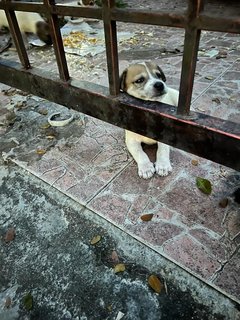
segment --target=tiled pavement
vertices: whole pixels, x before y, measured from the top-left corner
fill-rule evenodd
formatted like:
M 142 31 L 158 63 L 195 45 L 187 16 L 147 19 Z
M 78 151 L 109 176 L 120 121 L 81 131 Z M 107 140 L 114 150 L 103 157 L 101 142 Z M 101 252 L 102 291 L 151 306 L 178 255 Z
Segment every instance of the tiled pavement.
M 231 195 L 236 188 L 240 186 L 240 174 L 230 169 L 176 149 L 172 150 L 173 173 L 166 177 L 155 176 L 148 181 L 138 178 L 136 166 L 127 151 L 124 142 L 124 130 L 94 119 L 87 117 L 84 132 L 72 145 L 58 144 L 38 159 L 29 162 L 15 161 L 24 168 L 103 217 L 129 234 L 211 284 L 240 300 L 239 250 L 240 246 L 240 206 L 234 202 Z M 239 43 L 240 37 L 205 33 L 203 37 L 202 49 L 199 54 L 199 58 L 193 96 L 193 110 L 228 119 L 240 123 L 240 79 Z M 164 58 L 164 68 L 170 85 L 177 87 L 180 75 L 181 56 Z M 203 194 L 197 189 L 195 180 L 198 176 L 210 179 L 214 190 L 210 196 Z M 219 51 L 228 49 L 226 58 L 219 59 L 209 56 L 213 48 Z M 152 220 L 147 222 L 141 220 L 141 214 L 153 214 Z M 220 200 L 229 197 L 229 204 L 223 209 L 219 204 Z M 6 105 L 12 97 L 7 97 L 1 93 L 1 104 Z M 146 147 L 150 157 L 154 158 L 155 147 Z M 102 74 L 98 80 L 101 84 L 107 85 L 107 78 Z M 130 62 L 121 60 L 121 68 L 125 67 Z M 163 65 L 163 59 L 158 61 Z M 197 160 L 194 165 L 192 160 Z

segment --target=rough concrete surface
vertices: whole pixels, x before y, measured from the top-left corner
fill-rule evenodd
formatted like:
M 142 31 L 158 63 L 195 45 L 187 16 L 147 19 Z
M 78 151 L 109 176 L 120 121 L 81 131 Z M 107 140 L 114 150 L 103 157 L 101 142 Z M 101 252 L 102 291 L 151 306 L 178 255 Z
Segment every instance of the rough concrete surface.
M 120 311 L 124 314 L 124 319 L 148 320 L 171 319 L 233 319 L 237 314 L 234 305 L 220 294 L 215 293 L 212 289 L 205 285 L 199 285 L 198 280 L 188 275 L 175 266 L 161 258 L 156 253 L 125 234 L 82 206 L 71 200 L 24 170 L 11 165 L 0 167 L 0 198 L 1 202 L 0 231 L 2 237 L 0 253 L 1 257 L 0 290 L 0 320 L 29 319 L 115 319 Z M 160 294 L 155 293 L 148 285 L 147 280 L 150 274 L 156 274 L 164 285 Z M 15 228 L 15 238 L 8 242 L 4 241 L 5 233 L 11 228 Z M 117 262 L 125 263 L 126 271 L 119 273 L 114 273 L 113 268 Z M 32 308 L 28 309 L 24 300 L 29 293 L 32 298 Z M 93 246 L 90 242 L 97 235 L 101 235 L 101 240 Z M 6 301 L 12 301 L 6 307 Z M 172 277 L 171 272 L 176 273 Z

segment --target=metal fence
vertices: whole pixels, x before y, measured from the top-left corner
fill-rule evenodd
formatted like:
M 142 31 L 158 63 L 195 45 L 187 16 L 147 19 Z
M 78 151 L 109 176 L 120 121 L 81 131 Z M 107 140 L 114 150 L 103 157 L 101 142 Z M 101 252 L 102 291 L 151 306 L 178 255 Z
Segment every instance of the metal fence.
M 188 7 L 186 11 L 172 12 L 116 8 L 114 0 L 102 0 L 102 8 L 90 7 L 73 7 L 55 4 L 55 0 L 45 0 L 41 3 L 30 3 L 5 0 L 0 2 L 0 8 L 5 10 L 12 36 L 15 43 L 21 64 L 16 62 L 0 59 L 0 82 L 12 86 L 102 120 L 149 137 L 238 170 L 240 169 L 240 124 L 199 113 L 190 111 L 192 92 L 201 30 L 215 31 L 233 33 L 240 33 L 240 16 L 229 14 L 227 9 L 234 5 L 234 1 L 226 1 L 226 10 L 224 16 L 204 11 L 204 0 L 188 0 Z M 185 28 L 184 48 L 181 77 L 179 104 L 177 108 L 165 104 L 138 100 L 123 93 L 119 94 L 119 69 L 117 35 L 117 21 L 163 26 Z M 58 16 L 69 16 L 93 18 L 103 20 L 104 26 L 109 82 L 109 89 L 99 85 L 70 78 L 58 21 Z M 44 14 L 48 19 L 50 25 L 55 55 L 60 75 L 52 74 L 46 71 L 31 67 L 14 11 L 38 12 Z

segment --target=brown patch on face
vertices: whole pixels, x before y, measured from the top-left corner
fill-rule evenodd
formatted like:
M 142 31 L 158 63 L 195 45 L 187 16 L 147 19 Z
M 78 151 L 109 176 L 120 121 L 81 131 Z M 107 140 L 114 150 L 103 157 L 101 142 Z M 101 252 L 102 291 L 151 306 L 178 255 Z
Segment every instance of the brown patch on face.
M 41 40 L 47 44 L 47 45 L 51 45 L 52 44 L 52 40 L 50 32 L 50 28 L 48 24 L 49 23 L 47 23 L 43 21 L 38 21 L 36 24 L 36 33 L 40 40 Z
M 153 76 L 157 78 L 159 77 L 156 76 L 156 72 L 159 72 L 161 76 L 161 80 L 165 82 L 166 82 L 166 78 L 164 73 L 162 69 L 156 64 L 152 62 L 145 62 L 146 65 L 148 69 L 152 75 Z
M 127 69 L 125 69 L 120 78 L 120 88 L 121 90 L 126 92 L 136 81 L 142 77 L 144 78 L 144 81 L 148 79 L 148 74 L 144 65 L 138 64 L 132 64 L 134 65 L 130 65 Z
M 85 6 L 93 6 L 94 4 L 94 0 L 82 0 L 82 4 Z

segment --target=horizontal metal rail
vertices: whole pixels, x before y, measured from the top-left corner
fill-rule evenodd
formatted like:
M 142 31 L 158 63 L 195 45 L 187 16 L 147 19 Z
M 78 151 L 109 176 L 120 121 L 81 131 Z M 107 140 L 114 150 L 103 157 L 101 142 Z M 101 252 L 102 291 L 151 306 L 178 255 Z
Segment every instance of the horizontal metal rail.
M 102 0 L 102 8 L 94 8 L 56 5 L 54 0 L 44 0 L 44 4 L 17 2 L 5 0 L 0 2 L 0 8 L 5 10 L 21 63 L 25 69 L 29 69 L 30 65 L 15 16 L 15 11 L 25 11 L 43 13 L 48 19 L 52 36 L 54 50 L 59 71 L 60 80 L 48 73 L 33 69 L 27 71 L 20 68 L 19 64 L 4 61 L 0 62 L 0 81 L 7 84 L 87 114 L 116 125 L 164 142 L 173 146 L 239 170 L 240 164 L 240 139 L 239 124 L 204 115 L 199 113 L 191 113 L 191 117 L 189 117 L 193 83 L 197 60 L 197 55 L 201 30 L 218 31 L 236 33 L 240 33 L 240 20 L 238 15 L 230 15 L 218 16 L 213 12 L 204 12 L 204 0 L 188 0 L 188 9 L 183 12 L 152 11 L 131 9 L 122 9 L 116 8 L 114 0 Z M 122 94 L 118 97 L 119 89 L 118 51 L 117 40 L 117 21 L 122 22 L 139 23 L 163 26 L 185 28 L 184 52 L 183 56 L 179 104 L 177 108 L 163 104 L 148 102 L 135 99 Z M 105 37 L 109 82 L 109 91 L 103 87 L 80 81 L 80 88 L 75 81 L 70 79 L 60 31 L 58 23 L 58 17 L 63 15 L 93 18 L 103 20 Z
M 240 126 L 236 123 L 197 113 L 192 114 L 193 120 L 182 119 L 176 116 L 176 108 L 165 104 L 149 102 L 136 99 L 123 94 L 117 97 L 110 96 L 108 93 L 108 88 L 88 82 L 83 81 L 71 80 L 68 85 L 58 79 L 55 75 L 39 69 L 35 68 L 31 70 L 23 70 L 20 64 L 6 61 L 0 64 L 0 80 L 4 83 L 32 93 L 43 98 L 68 107 L 83 113 L 115 125 L 164 142 L 168 144 L 227 166 L 240 170 L 240 150 Z
M 112 7 L 110 10 L 110 19 L 114 21 L 134 23 L 155 25 L 182 28 L 186 28 L 188 22 L 186 18 L 186 13 L 177 11 L 173 13 L 159 10 L 155 11 L 150 11 L 142 9 L 123 9 Z M 0 9 L 6 9 L 11 10 L 54 14 L 61 16 L 69 16 L 93 18 L 101 20 L 102 18 L 102 8 L 93 8 L 76 6 L 72 6 L 56 4 L 52 4 L 50 8 L 46 8 L 44 4 L 32 2 L 27 2 L 7 1 L 9 2 L 0 1 Z M 239 15 L 233 16 L 228 16 L 226 15 L 222 17 L 216 16 L 213 11 L 209 13 L 203 12 L 195 19 L 195 25 L 198 29 L 212 31 L 235 33 L 240 33 L 240 22 Z M 196 2 L 196 0 L 191 2 Z

